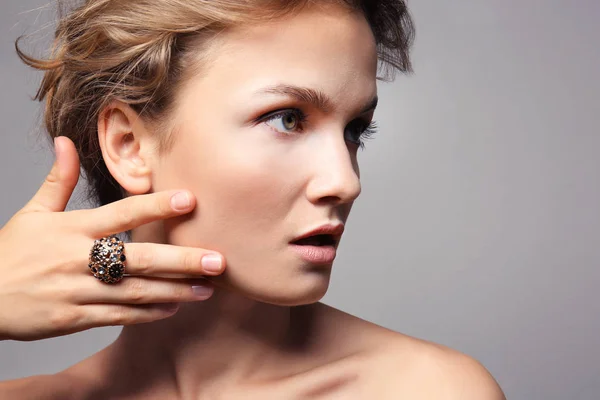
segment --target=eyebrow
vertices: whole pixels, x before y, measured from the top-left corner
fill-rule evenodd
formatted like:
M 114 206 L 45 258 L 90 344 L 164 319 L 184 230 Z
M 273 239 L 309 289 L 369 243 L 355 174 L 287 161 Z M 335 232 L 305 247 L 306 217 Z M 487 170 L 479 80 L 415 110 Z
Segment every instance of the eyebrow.
M 311 104 L 316 108 L 326 113 L 333 109 L 333 101 L 324 93 L 315 89 L 283 84 L 272 86 L 259 90 L 256 94 L 273 94 L 287 96 L 295 99 L 298 101 Z M 378 103 L 378 96 L 375 96 L 360 113 L 363 114 L 376 108 Z

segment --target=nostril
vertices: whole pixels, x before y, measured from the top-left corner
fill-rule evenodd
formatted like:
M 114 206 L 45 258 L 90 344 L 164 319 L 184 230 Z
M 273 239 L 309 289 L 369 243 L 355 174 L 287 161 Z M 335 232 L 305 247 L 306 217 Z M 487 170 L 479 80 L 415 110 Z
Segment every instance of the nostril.
M 342 203 L 342 199 L 340 197 L 334 196 L 324 196 L 319 199 L 319 203 L 322 204 L 340 204 Z

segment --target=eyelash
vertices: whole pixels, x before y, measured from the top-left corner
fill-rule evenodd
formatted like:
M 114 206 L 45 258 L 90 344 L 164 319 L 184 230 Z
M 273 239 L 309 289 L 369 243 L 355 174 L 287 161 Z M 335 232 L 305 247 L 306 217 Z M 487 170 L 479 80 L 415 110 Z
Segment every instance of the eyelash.
M 354 125 L 358 125 L 360 129 L 359 135 L 357 140 L 350 140 L 353 144 L 359 145 L 360 149 L 365 149 L 365 141 L 373 138 L 373 137 L 377 131 L 377 125 L 375 121 L 368 122 L 358 119 L 351 122 L 346 128 L 347 129 Z M 257 122 L 267 123 L 287 116 L 294 115 L 297 119 L 299 125 L 303 124 L 307 120 L 308 116 L 301 109 L 287 109 L 285 110 L 277 111 L 258 118 Z M 289 135 L 289 133 L 277 131 L 285 135 Z M 302 132 L 302 128 L 295 128 L 301 132 Z

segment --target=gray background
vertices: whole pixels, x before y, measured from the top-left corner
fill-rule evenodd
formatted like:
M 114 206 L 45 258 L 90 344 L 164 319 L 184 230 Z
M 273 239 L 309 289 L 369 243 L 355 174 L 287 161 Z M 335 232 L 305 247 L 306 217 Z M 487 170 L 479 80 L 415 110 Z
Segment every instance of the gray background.
M 600 116 L 600 1 L 412 0 L 410 4 L 417 26 L 418 38 L 413 52 L 416 74 L 380 86 L 381 105 L 376 115 L 381 131 L 361 156 L 364 191 L 354 209 L 325 302 L 386 327 L 453 347 L 476 357 L 493 373 L 510 399 L 600 399 L 600 274 L 598 270 L 600 229 Z M 53 160 L 39 132 L 39 106 L 30 100 L 40 77 L 20 64 L 11 45 L 17 35 L 37 30 L 54 15 L 50 10 L 21 13 L 48 4 L 42 0 L 4 1 L 0 7 L 0 183 L 0 221 L 2 225 L 32 196 Z M 0 380 L 61 370 L 98 350 L 115 338 L 118 328 L 107 328 L 61 338 L 31 343 L 0 342 Z M 43 50 L 48 37 L 33 43 Z

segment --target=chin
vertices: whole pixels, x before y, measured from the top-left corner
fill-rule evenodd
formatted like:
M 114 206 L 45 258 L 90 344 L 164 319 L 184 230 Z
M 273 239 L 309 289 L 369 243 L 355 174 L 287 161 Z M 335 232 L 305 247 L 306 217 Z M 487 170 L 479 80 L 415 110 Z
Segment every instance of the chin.
M 330 280 L 330 270 L 321 270 L 305 273 L 298 277 L 290 277 L 287 279 L 280 279 L 266 278 L 256 282 L 256 276 L 251 280 L 241 278 L 235 279 L 231 276 L 223 276 L 214 280 L 215 285 L 222 288 L 259 302 L 286 307 L 306 305 L 318 302 L 324 297 L 328 289 Z
M 285 306 L 289 307 L 306 305 L 315 303 L 321 300 L 326 294 L 328 288 L 328 284 L 325 288 L 319 287 L 315 287 L 310 290 L 305 290 L 292 293 L 288 293 L 275 297 L 271 297 L 257 300 L 267 303 L 280 306 Z

